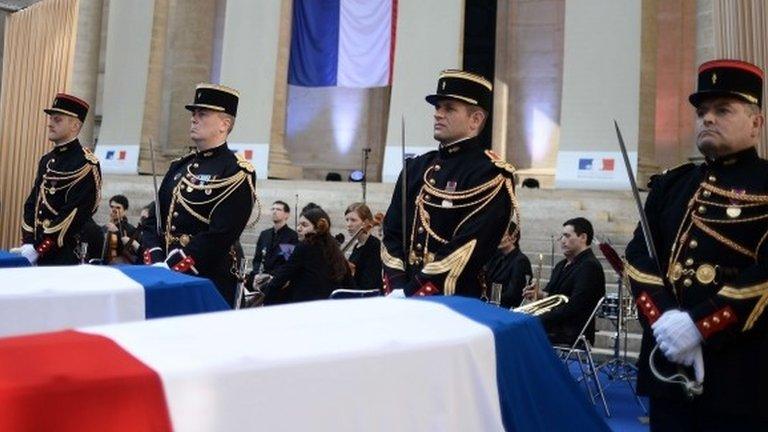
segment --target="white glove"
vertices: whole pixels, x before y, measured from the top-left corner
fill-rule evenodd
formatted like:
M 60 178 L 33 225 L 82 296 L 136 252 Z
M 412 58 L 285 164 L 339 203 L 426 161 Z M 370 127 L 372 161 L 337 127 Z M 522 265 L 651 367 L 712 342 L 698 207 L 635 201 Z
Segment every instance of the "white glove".
M 12 249 L 11 250 L 12 253 L 17 253 L 21 255 L 28 260 L 31 264 L 35 264 L 39 256 L 37 252 L 32 244 L 23 244 L 21 247 Z
M 158 262 L 151 265 L 151 266 L 155 267 L 159 267 L 164 268 L 170 270 L 169 266 L 164 262 Z
M 652 326 L 654 336 L 659 345 L 659 347 L 669 360 L 680 363 L 685 360 L 684 355 L 698 346 L 699 348 L 702 341 L 701 335 L 688 313 L 680 310 L 671 310 L 664 313 Z
M 404 298 L 406 297 L 403 289 L 395 289 L 386 296 L 388 298 Z

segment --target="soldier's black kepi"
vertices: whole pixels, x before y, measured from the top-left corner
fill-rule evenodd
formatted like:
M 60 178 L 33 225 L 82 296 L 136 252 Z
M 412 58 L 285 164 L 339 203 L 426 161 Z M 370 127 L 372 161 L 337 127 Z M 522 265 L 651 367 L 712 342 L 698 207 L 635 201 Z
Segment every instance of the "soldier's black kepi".
M 473 105 L 479 106 L 487 111 L 491 111 L 492 99 L 492 84 L 485 78 L 476 74 L 459 70 L 443 70 L 439 76 L 437 90 L 436 94 L 426 96 L 426 102 L 434 105 L 438 101 L 442 99 L 451 99 L 458 100 Z
M 85 119 L 89 109 L 89 104 L 82 100 L 74 96 L 63 93 L 58 93 L 55 98 L 51 107 L 43 110 L 47 115 L 62 114 L 78 118 L 82 123 Z
M 186 109 L 192 111 L 196 109 L 206 109 L 226 113 L 236 117 L 237 110 L 239 99 L 239 91 L 225 86 L 207 83 L 201 83 L 196 86 L 196 90 L 193 104 L 184 105 Z
M 762 107 L 762 90 L 764 73 L 758 66 L 744 61 L 724 59 L 725 60 L 715 60 L 704 63 L 699 67 L 697 91 L 689 96 L 689 101 L 693 106 L 697 106 L 705 99 L 715 97 L 728 96 L 737 98 L 749 103 L 755 104 Z

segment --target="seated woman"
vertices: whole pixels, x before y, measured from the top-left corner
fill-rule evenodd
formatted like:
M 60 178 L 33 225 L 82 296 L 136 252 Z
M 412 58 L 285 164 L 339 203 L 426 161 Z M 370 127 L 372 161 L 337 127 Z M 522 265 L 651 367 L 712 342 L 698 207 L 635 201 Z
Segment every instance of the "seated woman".
M 353 266 L 354 281 L 357 288 L 364 290 L 376 289 L 381 290 L 382 286 L 382 276 L 381 243 L 379 239 L 364 230 L 359 234 L 349 257 L 349 261 Z M 373 214 L 367 205 L 363 203 L 353 203 L 345 211 L 346 228 L 350 236 L 354 237 L 366 223 L 373 224 Z
M 297 302 L 324 299 L 328 299 L 332 291 L 339 288 L 352 288 L 354 284 L 348 264 L 342 254 L 337 241 L 330 233 L 330 219 L 326 212 L 320 207 L 314 207 L 302 212 L 298 220 L 297 230 L 299 242 L 286 264 L 280 268 L 266 285 L 263 290 L 268 297 L 273 290 L 291 289 L 290 302 Z

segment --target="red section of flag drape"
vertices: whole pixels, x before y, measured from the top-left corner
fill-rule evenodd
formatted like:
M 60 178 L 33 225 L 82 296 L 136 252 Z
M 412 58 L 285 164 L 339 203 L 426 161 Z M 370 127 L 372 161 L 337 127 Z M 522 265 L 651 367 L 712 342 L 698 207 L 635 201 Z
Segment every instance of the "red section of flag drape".
M 0 431 L 168 431 L 172 429 L 161 381 L 157 373 L 108 338 L 72 331 L 63 331 L 53 333 L 0 339 Z

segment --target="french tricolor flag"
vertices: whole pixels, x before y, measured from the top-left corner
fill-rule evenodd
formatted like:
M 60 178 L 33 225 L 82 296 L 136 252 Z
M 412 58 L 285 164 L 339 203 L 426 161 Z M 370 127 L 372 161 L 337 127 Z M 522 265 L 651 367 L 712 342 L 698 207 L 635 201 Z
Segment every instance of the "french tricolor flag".
M 0 431 L 58 431 L 335 431 L 544 431 L 563 430 L 608 431 L 608 427 L 554 353 L 537 318 L 492 307 L 477 300 L 457 297 L 437 297 L 426 300 L 384 298 L 311 302 L 254 309 L 87 328 L 44 334 L 0 339 Z
M 391 84 L 395 42 L 397 6 L 397 0 L 293 0 L 293 20 L 288 80 L 288 84 L 309 87 L 326 87 L 330 86 L 363 88 L 387 86 Z

